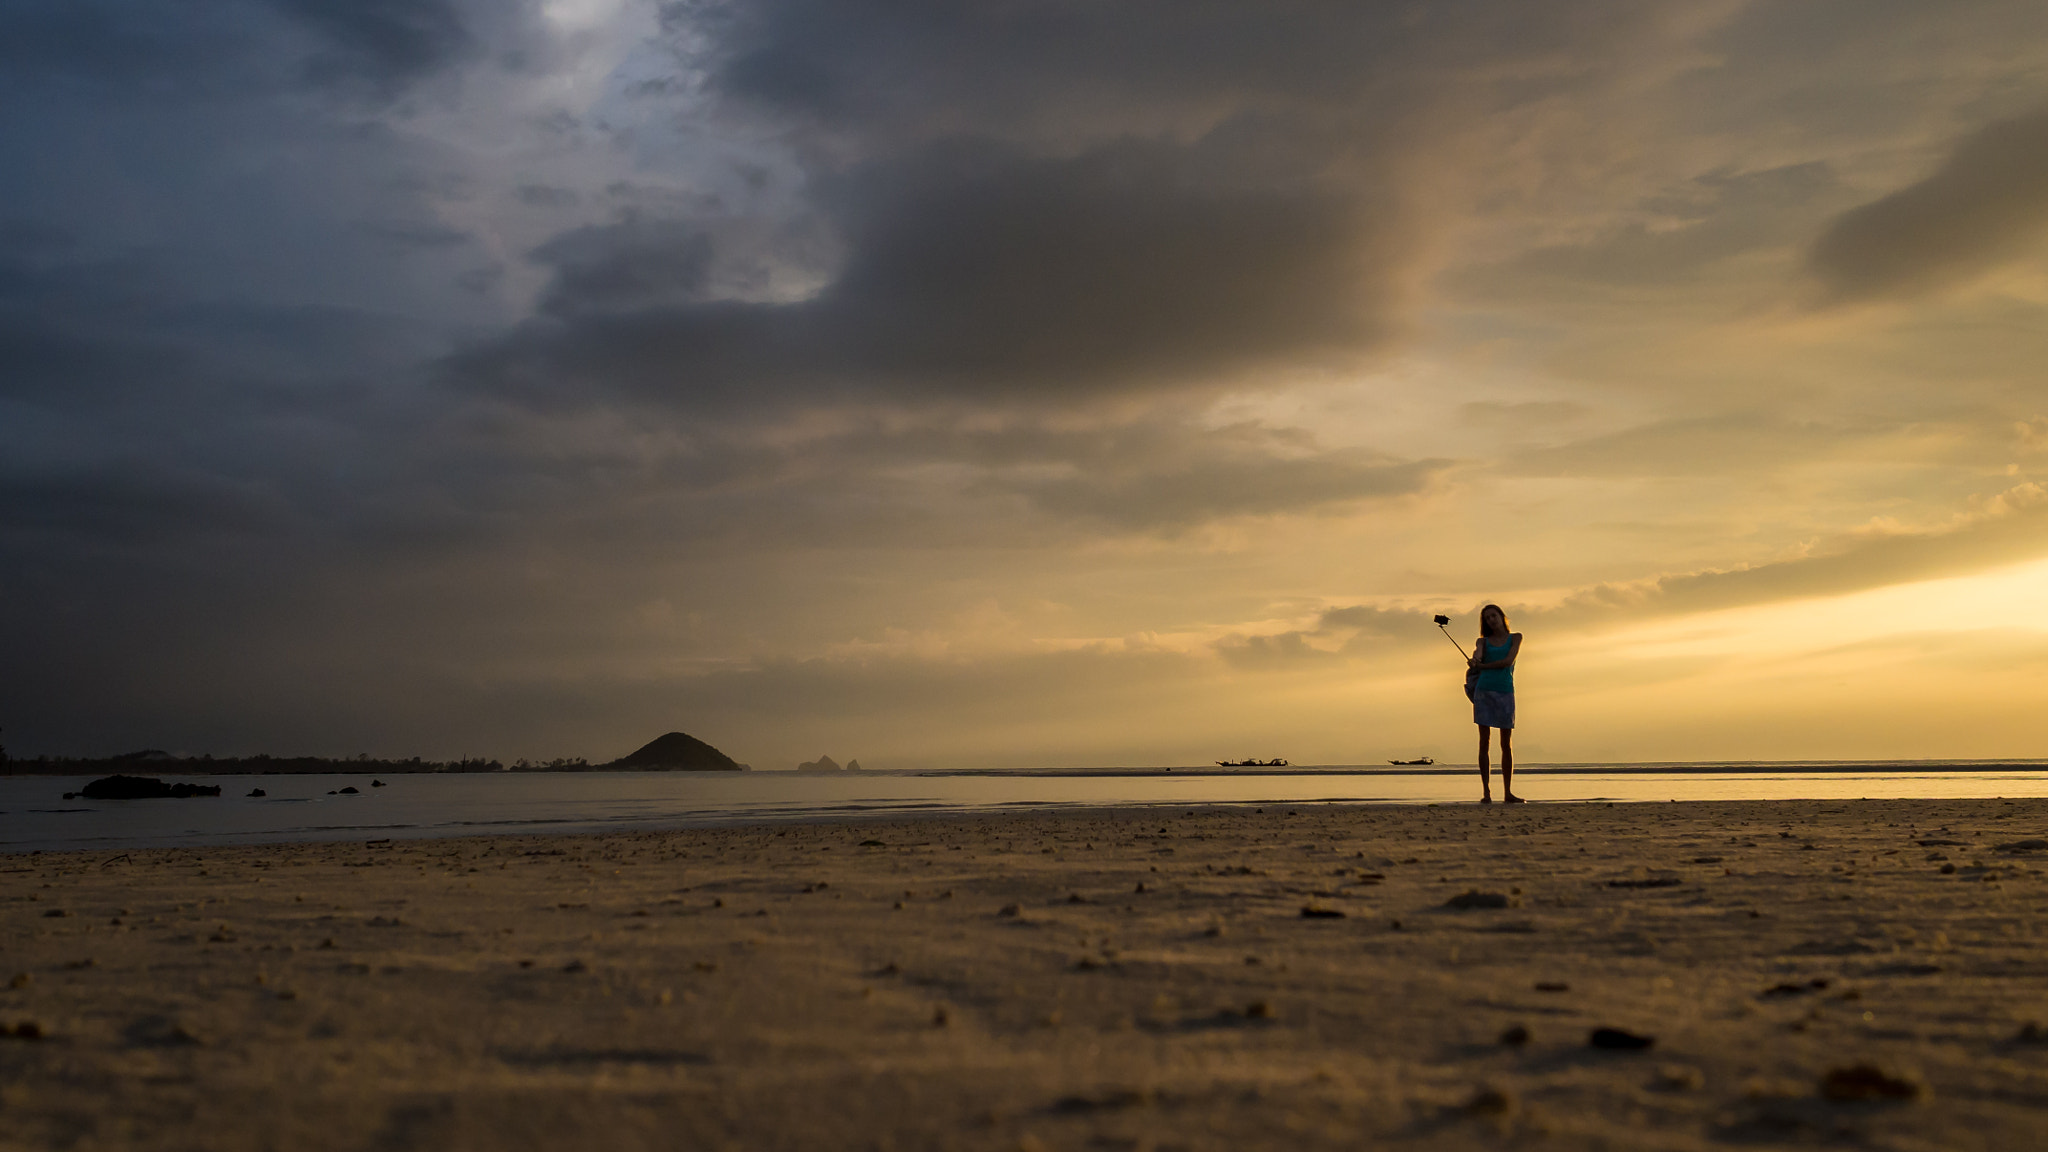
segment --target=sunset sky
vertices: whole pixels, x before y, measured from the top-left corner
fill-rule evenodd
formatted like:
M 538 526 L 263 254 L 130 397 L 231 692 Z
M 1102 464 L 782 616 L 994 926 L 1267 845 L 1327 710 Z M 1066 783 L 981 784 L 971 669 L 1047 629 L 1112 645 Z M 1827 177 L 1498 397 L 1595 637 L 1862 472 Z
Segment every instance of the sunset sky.
M 2048 618 L 2048 5 L 2035 0 L 1310 2 L 798 0 L 11 0 L 0 11 L 0 738 L 15 755 L 177 751 L 610 759 L 679 728 L 763 769 L 827 754 L 875 768 L 1190 763 L 1243 755 L 1337 764 L 1474 753 L 1459 659 L 1428 621 L 1444 611 L 1468 644 L 1480 603 L 1499 601 L 1524 633 L 1517 754 L 1526 761 L 2041 756 Z

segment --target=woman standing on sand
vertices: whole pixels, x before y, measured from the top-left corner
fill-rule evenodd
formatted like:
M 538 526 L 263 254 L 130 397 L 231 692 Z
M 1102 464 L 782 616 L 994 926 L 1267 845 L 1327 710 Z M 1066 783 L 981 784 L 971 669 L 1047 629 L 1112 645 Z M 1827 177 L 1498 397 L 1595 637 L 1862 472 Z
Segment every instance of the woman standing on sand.
M 1480 612 L 1481 634 L 1467 665 L 1477 673 L 1472 694 L 1474 721 L 1479 730 L 1478 767 L 1482 782 L 1482 803 L 1491 803 L 1490 776 L 1490 738 L 1492 728 L 1500 731 L 1501 761 L 1504 801 L 1508 803 L 1524 802 L 1512 792 L 1512 760 L 1511 739 L 1515 721 L 1513 669 L 1524 637 L 1519 633 L 1511 632 L 1504 612 L 1498 605 L 1486 604 Z

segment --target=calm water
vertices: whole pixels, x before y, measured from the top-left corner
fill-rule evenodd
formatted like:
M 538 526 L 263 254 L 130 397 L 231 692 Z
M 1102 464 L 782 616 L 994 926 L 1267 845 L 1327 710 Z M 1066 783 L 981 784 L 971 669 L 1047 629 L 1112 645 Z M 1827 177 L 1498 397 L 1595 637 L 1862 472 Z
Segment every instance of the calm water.
M 367 776 L 164 776 L 224 786 L 221 798 L 130 801 L 63 801 L 62 794 L 83 787 L 88 777 L 0 776 L 0 852 L 43 850 L 673 828 L 727 823 L 1077 807 L 1314 802 L 1375 803 L 1467 802 L 1474 798 L 1473 770 L 1440 767 L 1412 772 L 1338 767 L 1253 771 L 1130 769 L 800 775 L 795 773 L 677 774 L 644 773 L 396 775 L 374 790 Z M 1890 763 L 1530 766 L 1516 772 L 1521 793 L 1540 802 L 1806 798 L 2003 797 L 2048 796 L 2048 762 L 1921 762 Z M 361 788 L 359 796 L 327 795 L 345 786 Z M 257 786 L 269 792 L 265 799 L 245 796 Z

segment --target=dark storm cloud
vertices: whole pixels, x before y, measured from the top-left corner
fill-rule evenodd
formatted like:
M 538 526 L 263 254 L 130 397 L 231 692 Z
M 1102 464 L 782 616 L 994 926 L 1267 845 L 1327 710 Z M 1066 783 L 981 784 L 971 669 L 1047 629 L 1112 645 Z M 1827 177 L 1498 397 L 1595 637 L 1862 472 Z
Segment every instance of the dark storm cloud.
M 291 507 L 261 480 L 236 480 L 199 469 L 179 469 L 147 462 L 122 462 L 87 471 L 0 474 L 0 538 L 19 543 L 32 540 L 47 548 L 56 536 L 117 548 L 171 544 L 188 545 L 226 533 L 271 534 L 290 523 Z
M 1357 138 L 1380 135 L 1435 98 L 1447 81 L 1496 106 L 1571 90 L 1610 67 L 1668 16 L 1630 3 L 1408 5 L 1307 0 L 1192 5 L 1174 0 L 1140 0 L 1112 5 L 1072 0 L 945 5 L 906 0 L 759 0 L 746 4 L 678 4 L 679 10 L 720 12 L 722 20 L 710 58 L 715 85 L 736 97 L 859 139 L 881 141 L 999 129 L 1025 134 L 1177 130 L 1243 109 L 1284 110 L 1295 122 L 1340 121 Z M 1541 61 L 1538 67 L 1500 68 L 1509 61 Z M 1361 109 L 1358 97 L 1378 96 Z
M 581 231 L 535 253 L 556 271 L 541 316 L 504 341 L 479 347 L 450 365 L 457 380 L 548 408 L 622 394 L 697 410 L 863 398 L 1059 406 L 1137 392 L 1198 391 L 1263 370 L 1354 368 L 1403 333 L 1408 283 L 1427 240 L 1435 209 L 1415 194 L 1409 168 L 1447 105 L 1515 106 L 1600 83 L 1662 19 L 1631 5 L 1591 2 L 1536 11 L 1508 4 L 1435 8 L 1300 2 L 1275 5 L 1093 4 L 1063 0 L 947 7 L 888 0 L 762 2 L 671 6 L 677 40 L 729 112 L 774 124 L 807 171 L 806 203 L 834 255 L 812 269 L 824 287 L 804 300 L 753 301 L 704 291 L 703 268 L 744 261 L 714 215 Z M 638 243 L 666 226 L 675 240 Z
M 690 408 L 777 404 L 870 395 L 1061 403 L 1112 392 L 1201 385 L 1262 364 L 1351 356 L 1379 345 L 1392 331 L 1390 267 L 1398 267 L 1405 242 L 1371 204 L 1335 190 L 1211 176 L 1223 158 L 1202 147 L 1124 141 L 1074 158 L 1039 159 L 986 144 L 944 144 L 826 181 L 818 196 L 847 253 L 832 282 L 813 298 L 788 304 L 698 300 L 712 242 L 682 225 L 632 224 L 565 235 L 535 253 L 557 273 L 543 301 L 549 316 L 456 362 L 457 373 L 492 390 L 547 404 L 618 392 Z
M 1012 416 L 991 427 L 987 419 L 932 416 L 910 423 L 869 419 L 832 434 L 792 438 L 779 429 L 697 422 L 687 435 L 654 448 L 606 437 L 571 444 L 549 435 L 546 421 L 526 425 L 533 435 L 519 466 L 464 485 L 468 506 L 533 522 L 558 516 L 581 521 L 592 545 L 659 536 L 675 545 L 769 548 L 796 538 L 815 546 L 1059 546 L 1081 540 L 1141 534 L 1171 536 L 1214 521 L 1293 514 L 1425 494 L 1450 466 L 1448 460 L 1401 460 L 1355 449 L 1322 447 L 1303 435 L 1248 425 L 1206 429 L 1168 408 L 1075 428 L 1032 416 Z M 465 458 L 485 469 L 511 458 L 480 445 L 472 458 L 460 437 L 443 437 L 441 472 L 454 475 Z M 610 512 L 599 521 L 580 513 L 575 493 L 604 490 Z
M 1843 214 L 1820 236 L 1809 253 L 1809 267 L 1836 301 L 1908 297 L 1967 280 L 2018 257 L 2022 245 L 2048 228 L 2048 112 L 1992 124 L 1962 141 L 1936 171 L 1914 184 Z
M 662 306 L 695 303 L 706 293 L 713 254 L 711 239 L 703 230 L 683 222 L 634 220 L 619 224 L 580 228 L 557 236 L 531 254 L 534 260 L 553 269 L 553 279 L 539 302 L 542 312 L 571 320 L 580 314 L 633 313 Z
M 324 78 L 350 76 L 364 79 L 379 89 L 392 90 L 443 67 L 475 46 L 459 9 L 449 0 L 275 0 L 281 10 L 324 35 L 330 47 L 312 62 L 312 75 Z
M 252 89 L 277 89 L 299 84 L 362 86 L 388 95 L 455 62 L 476 45 L 461 7 L 449 0 L 219 0 L 201 5 L 143 0 L 11 0 L 0 8 L 0 61 L 17 74 L 60 74 L 161 96 L 248 95 Z

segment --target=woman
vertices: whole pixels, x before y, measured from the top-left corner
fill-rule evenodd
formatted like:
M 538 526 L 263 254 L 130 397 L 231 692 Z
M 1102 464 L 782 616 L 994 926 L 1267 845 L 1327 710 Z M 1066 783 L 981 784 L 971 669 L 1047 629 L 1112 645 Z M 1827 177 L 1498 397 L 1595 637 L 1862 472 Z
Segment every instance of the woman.
M 1481 634 L 1467 665 L 1477 673 L 1472 692 L 1474 720 L 1479 730 L 1478 766 L 1482 782 L 1482 803 L 1491 803 L 1490 776 L 1490 738 L 1492 728 L 1500 731 L 1501 763 L 1505 803 L 1524 802 L 1512 792 L 1512 760 L 1511 739 L 1515 721 L 1513 670 L 1522 642 L 1522 634 L 1511 632 L 1503 609 L 1490 603 L 1482 608 L 1480 615 Z

